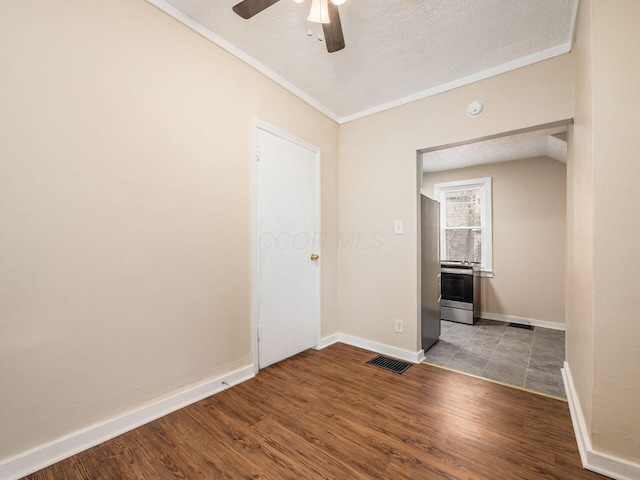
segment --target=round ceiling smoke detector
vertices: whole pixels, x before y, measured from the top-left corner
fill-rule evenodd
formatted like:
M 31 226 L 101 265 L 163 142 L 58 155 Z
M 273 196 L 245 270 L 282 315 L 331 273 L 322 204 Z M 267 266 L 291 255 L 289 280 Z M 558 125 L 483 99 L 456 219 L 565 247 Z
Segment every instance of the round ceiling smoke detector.
M 485 104 L 481 100 L 477 100 L 472 102 L 467 106 L 467 108 L 466 112 L 469 117 L 477 117 L 481 115 L 484 111 L 485 109 Z

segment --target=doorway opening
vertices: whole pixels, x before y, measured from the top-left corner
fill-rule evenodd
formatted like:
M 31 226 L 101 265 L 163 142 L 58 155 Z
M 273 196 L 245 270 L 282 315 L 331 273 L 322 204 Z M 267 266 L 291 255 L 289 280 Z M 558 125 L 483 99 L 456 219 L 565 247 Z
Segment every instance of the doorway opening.
M 441 319 L 441 340 L 424 353 L 427 362 L 560 397 L 564 396 L 560 371 L 564 360 L 565 281 L 568 129 L 571 119 L 458 143 L 417 151 L 417 196 L 424 195 L 441 201 L 440 226 L 437 233 L 441 259 L 461 263 L 478 261 L 481 288 L 479 320 L 469 325 Z M 478 180 L 490 179 L 490 226 L 480 213 L 483 206 L 482 196 L 464 186 Z M 510 328 L 509 323 L 532 325 L 534 330 Z M 418 207 L 419 233 L 422 216 Z M 488 240 L 484 232 L 488 228 L 491 233 Z M 423 244 L 423 231 L 418 241 Z

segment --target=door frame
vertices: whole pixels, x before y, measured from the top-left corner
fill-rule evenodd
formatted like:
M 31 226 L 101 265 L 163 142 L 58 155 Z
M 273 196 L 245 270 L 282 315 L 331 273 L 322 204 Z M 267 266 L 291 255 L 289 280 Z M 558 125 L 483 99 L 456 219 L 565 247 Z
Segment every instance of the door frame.
M 316 196 L 316 213 L 317 253 L 321 260 L 317 262 L 316 279 L 316 294 L 317 302 L 315 316 L 316 346 L 320 343 L 321 335 L 321 306 L 322 296 L 321 281 L 322 259 L 321 200 L 321 152 L 320 148 L 297 137 L 254 116 L 252 120 L 252 143 L 250 163 L 251 173 L 251 283 L 252 308 L 251 313 L 251 329 L 254 373 L 259 372 L 258 317 L 258 306 L 260 290 L 258 271 L 258 214 L 257 191 L 258 185 L 256 163 L 259 153 L 257 135 L 259 129 L 291 142 L 310 151 L 315 154 Z

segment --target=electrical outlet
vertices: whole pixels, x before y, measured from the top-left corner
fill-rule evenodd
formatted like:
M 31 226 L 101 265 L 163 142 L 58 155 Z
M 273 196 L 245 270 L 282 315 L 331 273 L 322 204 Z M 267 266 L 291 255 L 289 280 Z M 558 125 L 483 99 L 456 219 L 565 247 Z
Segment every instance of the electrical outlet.
M 398 319 L 396 319 L 395 322 L 395 332 L 398 333 L 403 333 L 403 324 L 402 320 Z

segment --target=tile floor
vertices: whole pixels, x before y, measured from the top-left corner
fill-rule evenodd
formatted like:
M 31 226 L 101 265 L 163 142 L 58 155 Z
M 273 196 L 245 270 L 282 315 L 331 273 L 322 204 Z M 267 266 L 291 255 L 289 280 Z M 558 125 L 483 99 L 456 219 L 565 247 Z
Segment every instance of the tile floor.
M 481 319 L 474 326 L 446 321 L 441 322 L 441 336 L 439 342 L 426 352 L 425 358 L 427 362 L 532 390 L 556 396 L 566 398 L 560 369 L 563 365 L 565 354 L 565 343 L 564 332 L 540 327 L 530 330 L 508 327 L 507 323 Z

